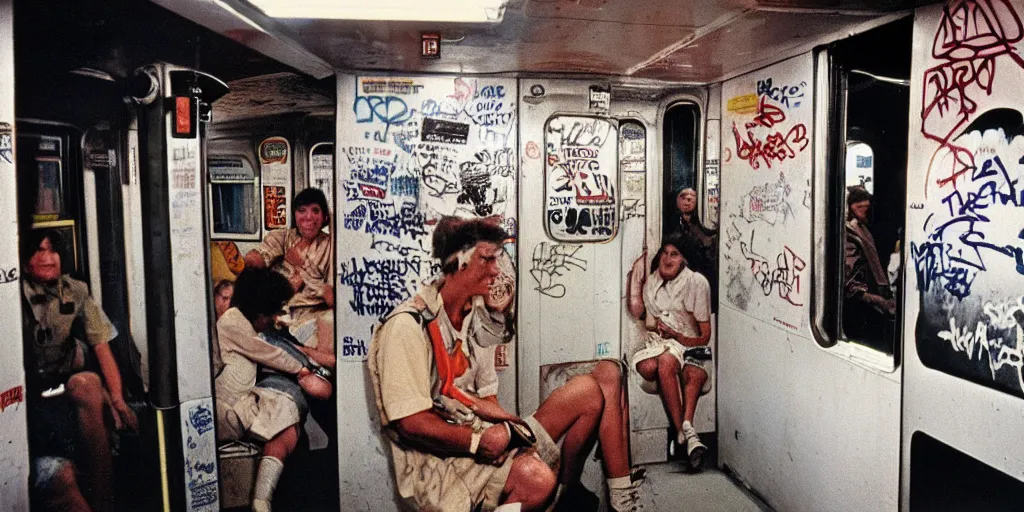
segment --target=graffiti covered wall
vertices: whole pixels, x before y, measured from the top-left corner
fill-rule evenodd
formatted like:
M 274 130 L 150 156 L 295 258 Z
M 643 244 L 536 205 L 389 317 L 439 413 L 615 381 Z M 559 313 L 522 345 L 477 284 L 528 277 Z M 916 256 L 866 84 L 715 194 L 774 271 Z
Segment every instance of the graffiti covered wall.
M 907 329 L 915 334 L 917 352 L 924 365 L 1024 398 L 1024 230 L 1024 181 L 1024 115 L 1019 92 L 1024 86 L 1024 55 L 1020 52 L 1024 31 L 1020 15 L 1021 2 L 985 1 L 956 1 L 925 12 L 915 20 L 911 130 L 908 188 Z
M 411 297 L 423 282 L 438 274 L 440 266 L 430 256 L 433 225 L 444 215 L 467 217 L 500 216 L 505 229 L 516 236 L 517 116 L 517 83 L 512 79 L 445 77 L 355 77 L 339 74 L 337 158 L 337 253 L 338 257 L 337 316 L 339 437 L 348 440 L 339 450 L 340 472 L 342 506 L 360 510 L 393 509 L 392 478 L 386 454 L 391 452 L 379 435 L 379 424 L 364 369 L 374 325 L 396 305 Z M 511 369 L 499 371 L 499 400 L 515 396 L 514 362 Z M 508 357 L 516 352 L 511 346 L 500 352 L 502 368 L 509 368 Z M 515 262 L 515 241 L 505 245 L 511 256 L 504 264 Z
M 720 285 L 723 304 L 783 329 L 802 332 L 807 323 L 806 308 L 810 297 L 809 240 L 805 235 L 809 230 L 811 155 L 809 131 L 813 117 L 810 85 L 813 81 L 813 60 L 807 54 L 726 82 L 723 87 L 721 188 L 733 192 L 722 196 L 720 215 L 721 242 Z

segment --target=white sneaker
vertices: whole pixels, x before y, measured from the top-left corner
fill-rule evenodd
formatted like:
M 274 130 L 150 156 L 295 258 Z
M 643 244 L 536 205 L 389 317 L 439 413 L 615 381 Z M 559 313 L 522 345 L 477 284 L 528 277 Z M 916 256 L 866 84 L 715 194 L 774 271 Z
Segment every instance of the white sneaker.
M 612 511 L 617 512 L 636 512 L 643 509 L 640 494 L 640 488 L 645 481 L 644 475 L 642 473 L 638 475 L 636 471 L 632 471 L 631 476 L 632 482 L 629 487 L 619 489 L 609 488 L 609 506 Z
M 704 456 L 707 451 L 707 447 L 701 442 L 697 433 L 690 423 L 684 423 L 681 437 L 684 437 L 687 449 L 687 454 L 690 465 L 693 469 L 698 469 L 702 468 Z

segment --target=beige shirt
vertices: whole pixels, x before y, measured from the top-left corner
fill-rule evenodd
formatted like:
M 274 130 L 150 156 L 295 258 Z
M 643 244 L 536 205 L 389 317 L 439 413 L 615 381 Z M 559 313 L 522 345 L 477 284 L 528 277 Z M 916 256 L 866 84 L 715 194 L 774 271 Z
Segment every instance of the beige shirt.
M 291 298 L 288 304 L 290 308 L 299 312 L 304 309 L 327 308 L 322 294 L 323 286 L 332 283 L 333 244 L 331 235 L 320 232 L 303 254 L 304 262 L 301 268 L 297 269 L 305 284 L 303 288 Z M 274 230 L 269 233 L 255 250 L 261 255 L 266 265 L 272 266 L 287 276 L 295 270 L 284 258 L 288 251 L 302 240 L 296 228 Z
M 72 330 L 75 321 L 81 319 L 86 344 L 93 347 L 113 340 L 118 334 L 116 329 L 102 310 L 91 297 L 86 283 L 64 275 L 59 278 L 55 286 L 46 286 L 26 280 L 22 284 L 24 296 L 31 305 L 32 313 L 37 323 L 36 332 L 31 333 L 37 366 L 36 370 L 63 372 L 71 370 L 74 356 L 75 343 L 65 344 L 69 337 L 73 335 Z
M 226 311 L 217 324 L 218 339 L 224 368 L 216 378 L 215 384 L 218 401 L 222 401 L 232 405 L 252 391 L 256 382 L 258 363 L 294 375 L 301 370 L 302 364 L 284 350 L 268 343 L 260 338 L 250 323 L 238 309 L 233 307 Z

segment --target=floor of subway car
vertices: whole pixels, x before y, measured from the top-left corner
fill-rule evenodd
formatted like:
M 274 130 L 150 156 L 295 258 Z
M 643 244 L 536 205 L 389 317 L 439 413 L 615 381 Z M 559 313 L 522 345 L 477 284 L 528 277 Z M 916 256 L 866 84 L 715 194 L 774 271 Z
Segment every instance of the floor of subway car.
M 644 511 L 725 512 L 753 512 L 770 511 L 773 510 L 724 473 L 716 469 L 706 469 L 699 473 L 691 473 L 684 471 L 683 466 L 677 462 L 646 465 L 647 487 L 643 504 Z

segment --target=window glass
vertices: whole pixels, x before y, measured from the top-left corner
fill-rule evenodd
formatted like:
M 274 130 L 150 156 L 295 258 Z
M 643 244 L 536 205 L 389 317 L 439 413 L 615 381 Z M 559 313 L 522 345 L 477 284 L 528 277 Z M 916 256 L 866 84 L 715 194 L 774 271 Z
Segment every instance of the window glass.
M 618 129 L 614 122 L 603 118 L 576 116 L 555 116 L 549 119 L 545 129 L 545 215 L 548 233 L 555 240 L 576 242 L 600 242 L 612 239 L 617 231 L 619 198 Z
M 310 152 L 309 179 L 309 183 L 311 187 L 316 188 L 322 191 L 328 200 L 329 211 L 333 212 L 334 151 L 334 143 L 317 143 L 312 148 Z
M 683 189 L 698 189 L 696 173 L 696 161 L 698 149 L 697 138 L 697 124 L 699 120 L 699 113 L 695 105 L 686 103 L 672 105 L 665 113 L 663 124 L 663 163 L 664 167 L 663 196 L 663 236 L 681 230 L 681 217 L 677 197 Z M 696 194 L 694 198 L 696 206 Z
M 619 128 L 619 168 L 622 173 L 622 206 L 621 221 L 633 218 L 644 217 L 646 213 L 646 128 L 637 121 L 626 120 L 621 122 Z
M 814 237 L 824 242 L 819 249 L 822 275 L 826 276 L 824 286 L 815 286 L 816 301 L 821 305 L 815 311 L 820 343 L 831 345 L 840 340 L 873 349 L 883 354 L 895 355 L 898 345 L 901 304 L 901 242 L 904 221 L 909 108 L 910 44 L 911 22 L 903 20 L 836 43 L 829 48 L 829 94 L 832 99 L 829 121 L 830 169 L 821 183 L 827 190 L 819 218 L 826 221 L 814 225 L 825 229 Z
M 61 162 L 60 158 L 41 157 L 37 159 L 38 169 L 38 195 L 36 203 L 35 214 L 38 218 L 55 219 L 59 217 L 63 210 L 63 191 L 61 167 Z
M 874 193 L 874 184 L 873 180 L 874 174 L 874 154 L 872 149 L 868 144 L 860 142 L 851 142 L 847 144 L 845 168 L 846 184 L 847 188 L 854 187 L 859 185 L 864 187 L 868 193 Z
M 212 237 L 258 237 L 259 219 L 257 178 L 253 167 L 246 158 L 238 157 L 211 157 L 208 162 L 211 183 L 212 223 Z

